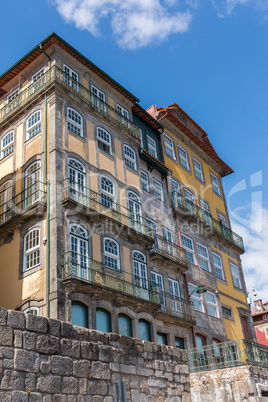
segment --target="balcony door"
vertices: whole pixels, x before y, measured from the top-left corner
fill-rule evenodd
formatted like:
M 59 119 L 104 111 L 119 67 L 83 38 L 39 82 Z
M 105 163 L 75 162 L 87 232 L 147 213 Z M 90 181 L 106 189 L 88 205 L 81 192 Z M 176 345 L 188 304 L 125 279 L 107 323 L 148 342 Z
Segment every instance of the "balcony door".
M 165 252 L 170 255 L 173 255 L 173 238 L 171 230 L 168 229 L 164 227 L 162 228 L 163 230 L 164 248 Z
M 140 232 L 142 231 L 142 214 L 140 197 L 135 193 L 131 191 L 128 191 L 128 208 L 130 212 L 131 226 Z
M 11 207 L 13 206 L 9 205 L 12 203 L 10 201 L 12 197 L 12 182 L 13 181 L 9 180 L 5 182 L 0 186 L 0 225 L 4 223 L 9 219 L 11 218 L 11 211 L 12 213 Z
M 41 169 L 40 171 L 41 166 L 40 161 L 35 161 L 28 167 L 25 173 L 25 183 L 24 204 L 24 208 L 27 208 L 34 204 L 34 203 L 40 199 L 40 181 Z
M 86 200 L 86 189 L 85 185 L 86 181 L 85 166 L 77 160 L 72 158 L 71 157 L 68 161 L 68 169 L 69 187 L 70 191 L 69 196 L 75 201 L 80 203 L 85 204 Z
M 149 299 L 148 280 L 146 258 L 144 254 L 138 251 L 133 251 L 133 264 L 135 287 L 135 295 L 140 297 L 144 299 Z
M 165 300 L 164 285 L 163 281 L 163 277 L 162 275 L 152 271 L 151 273 L 151 277 L 152 283 L 156 289 L 157 290 L 159 290 L 160 302 L 163 310 L 164 309 L 166 305 Z
M 174 314 L 176 315 L 180 315 L 181 309 L 182 309 L 180 297 L 180 290 L 178 281 L 168 278 L 169 291 L 170 295 L 170 306 L 173 313 Z
M 89 266 L 88 243 L 88 233 L 86 229 L 82 226 L 77 224 L 70 224 L 70 246 L 71 262 L 68 267 L 72 271 L 68 273 L 82 279 L 89 280 Z

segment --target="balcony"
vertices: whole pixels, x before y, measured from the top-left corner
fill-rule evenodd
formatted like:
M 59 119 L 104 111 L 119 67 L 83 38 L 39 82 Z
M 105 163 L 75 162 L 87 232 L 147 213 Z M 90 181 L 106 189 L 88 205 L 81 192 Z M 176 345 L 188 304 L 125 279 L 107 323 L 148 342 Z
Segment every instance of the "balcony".
M 129 273 L 122 271 L 117 271 L 97 261 L 73 252 L 68 252 L 64 254 L 64 263 L 63 282 L 71 288 L 83 290 L 87 293 L 96 294 L 97 298 L 101 296 L 107 299 L 113 300 L 120 304 L 126 301 L 128 305 L 132 305 L 137 310 L 144 311 L 144 302 L 147 310 L 155 311 L 159 309 L 160 302 L 159 293 L 148 280 L 144 282 L 144 287 L 139 285 L 140 279 L 135 277 Z M 125 277 L 131 279 L 126 282 Z
M 211 214 L 204 210 L 199 207 L 191 201 L 179 193 L 174 191 L 172 194 L 172 205 L 175 211 L 186 217 L 196 219 L 206 226 L 212 229 L 214 234 L 229 242 L 240 248 L 240 250 L 244 252 L 244 246 L 242 237 L 241 237 L 225 226 L 220 222 L 213 218 Z
M 188 266 L 187 263 L 186 253 L 184 249 L 172 242 L 171 242 L 164 238 L 158 235 L 154 235 L 154 244 L 150 252 L 152 262 L 153 261 L 158 261 L 163 264 L 163 263 L 167 265 L 172 265 L 176 267 L 180 267 L 181 269 L 186 270 Z
M 63 182 L 62 193 L 63 191 L 63 204 L 69 208 L 76 209 L 77 213 L 83 214 L 87 219 L 93 222 L 102 224 L 107 230 L 111 230 L 115 233 L 124 238 L 128 238 L 128 241 L 132 243 L 139 242 L 152 246 L 153 242 L 153 231 L 145 221 L 144 217 L 133 212 L 123 206 L 112 201 L 111 198 L 104 194 L 100 194 L 95 192 L 90 189 L 80 185 L 78 183 L 70 181 L 70 179 L 65 179 Z
M 37 181 L 22 192 L 18 194 L 9 200 L 0 204 L 0 228 L 12 223 L 16 220 L 14 219 L 18 217 L 20 222 L 24 222 L 33 217 L 37 215 L 43 215 L 45 208 L 46 198 L 45 183 Z M 0 201 L 4 200 L 6 197 L 6 190 L 0 193 Z
M 0 110 L 0 124 L 8 119 L 18 111 L 27 103 L 36 97 L 47 88 L 56 83 L 59 84 L 70 92 L 76 95 L 81 100 L 101 114 L 107 119 L 119 127 L 124 129 L 126 131 L 133 137 L 138 140 L 140 140 L 140 134 L 139 127 L 122 115 L 116 110 L 100 99 L 83 86 L 62 71 L 61 69 L 54 65 L 39 79 L 18 94 L 18 96 L 8 103 L 3 106 Z
M 161 308 L 156 314 L 157 318 L 161 318 L 165 322 L 169 322 L 174 323 L 174 321 L 181 325 L 189 327 L 194 325 L 196 322 L 195 318 L 195 314 L 192 302 L 186 299 L 167 293 L 163 292 L 159 292 Z

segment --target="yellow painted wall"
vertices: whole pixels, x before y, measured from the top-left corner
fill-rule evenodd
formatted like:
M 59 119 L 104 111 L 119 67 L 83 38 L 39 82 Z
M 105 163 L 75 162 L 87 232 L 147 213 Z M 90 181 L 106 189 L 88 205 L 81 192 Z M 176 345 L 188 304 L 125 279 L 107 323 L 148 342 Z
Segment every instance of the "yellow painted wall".
M 224 318 L 224 322 L 226 333 L 228 340 L 234 340 L 243 339 L 243 333 L 241 325 L 239 313 L 237 307 L 238 306 L 245 308 L 245 306 L 241 304 L 238 303 L 238 302 L 227 297 L 222 295 L 220 295 L 220 301 L 221 303 L 231 307 L 233 315 L 234 321 L 227 319 Z
M 139 175 L 136 174 L 132 172 L 128 169 L 126 169 L 126 182 L 127 184 L 136 188 L 138 189 L 136 190 L 140 190 L 140 179 Z
M 100 236 L 98 234 L 94 233 L 92 233 L 92 245 L 93 255 L 93 259 L 97 261 L 101 261 L 101 257 L 100 240 Z
M 22 158 L 23 142 L 24 138 L 23 137 L 24 132 L 23 131 L 23 124 L 21 124 L 17 127 L 16 134 L 16 170 L 20 169 L 22 166 Z
M 115 150 L 116 160 L 117 178 L 122 182 L 124 182 L 124 169 L 123 165 L 122 152 L 121 143 L 119 140 L 115 139 L 114 140 Z
M 123 262 L 124 266 L 122 268 L 124 269 L 125 273 L 125 277 L 124 279 L 128 282 L 132 282 L 131 279 L 131 274 L 130 259 L 130 255 L 129 248 L 128 248 L 124 246 L 122 247 L 123 257 Z
M 37 154 L 40 154 L 41 152 L 41 137 L 40 135 L 36 137 L 31 141 L 30 142 L 26 142 L 25 149 L 25 162 L 26 162 L 32 157 Z
M 88 144 L 88 149 L 89 161 L 92 165 L 96 166 L 96 150 L 94 134 L 94 124 L 87 120 L 86 123 L 87 130 Z
M 68 134 L 68 150 L 75 153 L 79 155 L 83 158 L 85 159 L 85 152 L 84 145 L 84 141 L 77 136 L 75 137 L 74 135 Z
M 112 159 L 105 155 L 101 152 L 99 152 L 99 167 L 100 169 L 108 171 L 110 174 L 115 175 L 114 168 L 114 163 L 113 159 Z
M 0 177 L 2 178 L 9 174 L 13 173 L 13 155 L 11 155 L 4 161 L 0 164 Z

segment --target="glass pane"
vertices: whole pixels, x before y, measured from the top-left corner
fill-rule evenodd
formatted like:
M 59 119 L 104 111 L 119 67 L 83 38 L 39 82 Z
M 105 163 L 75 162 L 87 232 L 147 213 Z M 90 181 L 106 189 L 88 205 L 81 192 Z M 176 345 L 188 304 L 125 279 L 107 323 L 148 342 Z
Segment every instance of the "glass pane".
M 77 302 L 72 302 L 71 317 L 72 315 L 72 324 L 75 325 L 88 328 L 88 308 L 83 303 Z
M 129 317 L 122 314 L 120 314 L 118 319 L 119 329 L 119 334 L 132 337 L 132 323 L 130 318 Z
M 181 349 L 185 349 L 184 340 L 184 338 L 176 337 L 175 338 L 175 346 Z
M 167 345 L 167 338 L 166 334 L 161 333 L 157 333 L 158 341 L 159 344 L 163 345 Z
M 109 312 L 102 309 L 97 309 L 96 312 L 96 329 L 103 332 L 111 332 L 111 317 Z
M 151 341 L 151 334 L 150 323 L 143 320 L 140 320 L 139 323 L 139 336 L 141 340 Z

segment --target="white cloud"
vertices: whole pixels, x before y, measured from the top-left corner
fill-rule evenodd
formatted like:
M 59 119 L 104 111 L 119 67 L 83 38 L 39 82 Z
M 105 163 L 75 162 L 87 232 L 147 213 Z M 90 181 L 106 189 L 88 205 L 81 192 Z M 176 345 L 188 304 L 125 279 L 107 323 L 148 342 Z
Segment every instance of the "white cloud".
M 116 40 L 120 47 L 128 49 L 133 49 L 164 41 L 171 34 L 183 33 L 187 31 L 192 19 L 190 11 L 180 12 L 176 1 L 172 0 L 166 1 L 161 3 L 161 0 L 125 0 L 124 2 L 117 0 L 54 0 L 57 9 L 67 23 L 74 22 L 77 28 L 88 30 L 94 36 L 101 34 L 103 27 L 111 27 Z M 168 6 L 173 6 L 171 11 Z
M 213 5 L 218 11 L 218 16 L 222 18 L 225 15 L 231 15 L 237 6 L 252 6 L 259 10 L 264 10 L 268 9 L 268 0 L 211 0 L 211 1 Z

